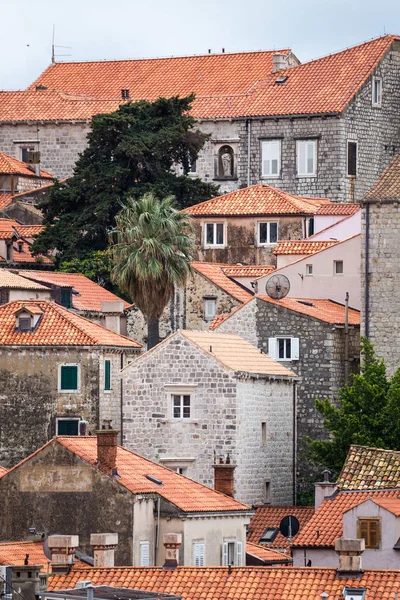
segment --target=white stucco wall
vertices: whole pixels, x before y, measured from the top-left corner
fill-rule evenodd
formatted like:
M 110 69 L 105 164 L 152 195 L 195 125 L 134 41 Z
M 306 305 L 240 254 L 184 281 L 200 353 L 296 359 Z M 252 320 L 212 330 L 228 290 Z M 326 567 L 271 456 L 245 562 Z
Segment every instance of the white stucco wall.
M 356 213 L 349 217 L 335 217 L 336 221 L 327 222 L 334 217 L 328 216 L 316 216 L 315 221 L 316 223 L 321 221 L 321 225 L 315 228 L 316 233 L 308 238 L 315 241 L 320 240 L 326 241 L 331 239 L 344 240 L 361 232 L 361 209 Z
M 51 300 L 51 295 L 50 290 L 27 290 L 9 289 L 9 301 L 20 300 Z

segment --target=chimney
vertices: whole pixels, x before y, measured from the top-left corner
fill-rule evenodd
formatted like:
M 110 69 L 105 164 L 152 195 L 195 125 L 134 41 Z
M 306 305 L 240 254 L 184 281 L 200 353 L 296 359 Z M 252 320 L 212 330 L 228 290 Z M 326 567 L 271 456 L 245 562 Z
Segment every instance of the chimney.
M 337 484 L 329 481 L 330 471 L 327 469 L 323 471 L 324 481 L 322 482 L 315 483 L 315 512 L 319 507 L 324 499 L 330 496 L 336 492 L 337 488 Z
M 114 560 L 114 551 L 118 544 L 118 533 L 96 533 L 90 535 L 90 543 L 94 552 L 94 567 L 113 567 L 115 563 Z
M 219 463 L 214 462 L 213 469 L 214 467 L 214 489 L 217 491 L 229 496 L 234 497 L 234 470 L 237 466 L 230 463 L 230 458 L 229 453 L 227 457 L 225 464 L 222 457 L 219 459 Z
M 97 439 L 97 465 L 99 469 L 107 475 L 112 476 L 116 471 L 116 461 L 119 431 L 111 428 L 111 421 L 107 421 L 107 429 L 104 424 L 102 429 L 96 431 Z
M 12 573 L 12 600 L 21 600 L 22 597 L 25 600 L 36 600 L 36 593 L 41 591 L 41 580 L 39 575 L 42 565 L 16 565 L 11 567 Z
M 339 557 L 339 562 L 338 575 L 348 576 L 349 574 L 353 575 L 362 573 L 362 554 L 365 549 L 365 539 L 358 539 L 340 538 L 335 541 L 335 550 Z
M 288 68 L 288 61 L 287 54 L 275 53 L 274 53 L 272 57 L 273 61 L 273 71 L 274 73 L 278 71 L 283 70 Z
M 67 572 L 69 568 L 73 565 L 75 552 L 79 546 L 79 536 L 75 535 L 52 535 L 48 537 L 47 543 L 51 554 L 52 572 Z
M 165 562 L 162 569 L 172 570 L 178 567 L 179 561 L 179 550 L 182 543 L 182 534 L 172 533 L 168 534 L 163 534 L 163 543 L 165 547 Z

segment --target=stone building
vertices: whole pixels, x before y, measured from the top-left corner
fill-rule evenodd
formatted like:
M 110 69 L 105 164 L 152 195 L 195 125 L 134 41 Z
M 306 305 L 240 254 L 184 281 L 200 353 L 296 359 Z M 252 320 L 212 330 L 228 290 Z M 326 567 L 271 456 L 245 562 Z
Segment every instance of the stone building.
M 399 310 L 400 294 L 399 289 L 400 267 L 400 248 L 397 234 L 400 227 L 400 155 L 398 153 L 365 198 L 362 211 L 361 274 L 362 304 L 361 309 L 362 322 L 361 327 L 362 332 L 374 345 L 378 356 L 384 359 L 389 373 L 393 374 L 400 366 L 400 315 Z
M 306 435 L 316 439 L 325 435 L 321 417 L 315 408 L 315 400 L 327 398 L 336 402 L 338 390 L 345 383 L 346 359 L 348 372 L 356 370 L 359 362 L 359 330 L 360 316 L 358 311 L 349 308 L 348 358 L 346 356 L 344 327 L 345 319 L 345 307 L 330 300 L 285 298 L 279 301 L 273 300 L 267 296 L 258 296 L 224 319 L 217 319 L 213 328 L 216 332 L 227 333 L 236 333 L 298 375 L 296 406 L 298 451 L 300 455 Z M 298 470 L 302 477 L 309 472 L 309 468 L 304 461 L 299 461 Z
M 115 565 L 162 566 L 166 561 L 166 549 L 163 544 L 166 535 L 179 552 L 178 561 L 181 565 L 216 566 L 229 563 L 238 566 L 245 565 L 246 526 L 249 522 L 251 513 L 249 507 L 228 496 L 208 488 L 169 469 L 117 445 L 118 431 L 106 428 L 96 432 L 96 436 L 55 437 L 25 460 L 0 476 L 0 493 L 2 500 L 0 515 L 0 539 L 20 541 L 27 538 L 31 528 L 47 536 L 61 531 L 77 540 L 78 531 L 82 550 L 89 554 L 94 535 L 109 532 L 109 546 L 112 551 L 118 536 L 118 543 L 115 552 Z M 68 553 L 73 555 L 74 549 L 69 543 Z
M 56 434 L 78 435 L 98 428 L 103 419 L 112 420 L 116 427 L 121 425 L 121 400 L 120 369 L 140 351 L 141 346 L 138 342 L 119 335 L 76 314 L 55 303 L 44 300 L 16 300 L 0 306 L 0 384 L 2 400 L 0 404 L 0 462 L 6 466 L 10 466 L 28 455 Z
M 41 232 L 44 227 L 40 225 L 21 225 L 17 220 L 6 218 L 0 218 L 0 268 L 33 269 L 37 268 L 50 270 L 54 269 L 53 261 L 47 256 L 38 255 L 34 256 L 31 252 L 31 245 L 35 236 Z
M 164 96 L 196 94 L 192 112 L 202 131 L 211 135 L 192 170 L 192 175 L 220 185 L 223 193 L 264 181 L 293 194 L 326 197 L 339 202 L 360 201 L 390 161 L 399 144 L 400 76 L 399 36 L 387 35 L 302 65 L 290 50 L 214 54 L 176 58 L 51 64 L 25 92 L 0 92 L 0 150 L 20 159 L 28 148 L 40 152 L 41 164 L 61 179 L 70 176 L 79 153 L 84 149 L 93 114 L 116 111 L 119 104 L 144 98 L 151 100 Z
M 212 485 L 214 452 L 217 461 L 228 454 L 235 467 L 234 497 L 249 504 L 264 502 L 289 504 L 293 502 L 295 462 L 293 428 L 294 412 L 293 372 L 264 354 L 238 336 L 208 332 L 180 331 L 174 334 L 133 362 L 123 372 L 123 394 L 124 446 L 180 471 L 205 484 Z
M 53 181 L 54 177 L 49 173 L 40 169 L 35 164 L 29 164 L 12 156 L 0 152 L 0 211 L 3 212 L 11 202 L 14 196 L 39 188 Z

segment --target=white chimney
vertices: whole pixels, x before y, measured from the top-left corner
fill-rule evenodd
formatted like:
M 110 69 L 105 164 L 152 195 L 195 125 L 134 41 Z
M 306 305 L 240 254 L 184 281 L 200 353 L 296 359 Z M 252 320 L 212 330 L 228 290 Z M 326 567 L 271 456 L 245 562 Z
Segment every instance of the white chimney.
M 96 533 L 90 535 L 90 543 L 94 552 L 94 566 L 113 567 L 115 563 L 114 560 L 115 549 L 118 544 L 118 533 Z
M 278 53 L 274 53 L 272 57 L 273 61 L 273 71 L 274 73 L 278 71 L 283 70 L 288 68 L 288 55 L 286 54 Z
M 48 537 L 48 544 L 51 554 L 52 567 L 63 567 L 74 564 L 74 560 L 75 552 L 79 546 L 79 536 L 75 535 L 52 535 Z
M 337 489 L 337 484 L 334 482 L 329 481 L 330 470 L 324 470 L 323 473 L 324 477 L 324 481 L 315 483 L 315 511 L 317 510 L 325 498 L 330 497 Z
M 365 549 L 365 539 L 360 539 L 340 538 L 335 541 L 335 550 L 339 557 L 339 563 L 338 574 L 354 574 L 362 572 L 362 554 Z

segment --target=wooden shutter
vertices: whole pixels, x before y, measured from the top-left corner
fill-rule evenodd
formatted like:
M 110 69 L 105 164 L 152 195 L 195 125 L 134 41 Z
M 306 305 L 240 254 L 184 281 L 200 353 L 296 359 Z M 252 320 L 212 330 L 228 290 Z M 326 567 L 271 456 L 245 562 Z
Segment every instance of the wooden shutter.
M 365 548 L 375 549 L 380 547 L 381 527 L 379 519 L 358 519 L 358 537 L 365 539 Z
M 223 566 L 227 566 L 228 564 L 228 542 L 224 542 L 223 544 L 222 551 L 223 549 L 222 556 L 222 564 Z
M 276 360 L 277 358 L 277 342 L 276 338 L 272 338 L 269 338 L 268 345 L 268 354 L 271 358 Z
M 291 341 L 291 359 L 294 360 L 299 360 L 299 338 L 292 338 Z
M 140 542 L 140 566 L 149 567 L 150 565 L 150 543 L 146 541 L 142 542 Z
M 111 390 L 111 361 L 107 359 L 104 363 L 104 389 L 108 391 Z
M 236 545 L 236 566 L 242 566 L 243 562 L 243 546 L 242 542 L 237 542 Z
M 61 390 L 78 390 L 78 366 L 65 365 L 61 367 Z

